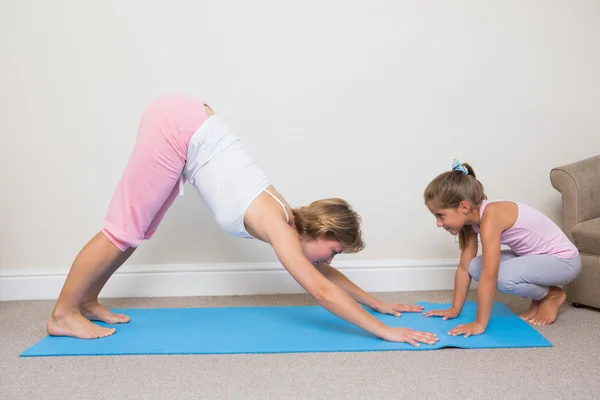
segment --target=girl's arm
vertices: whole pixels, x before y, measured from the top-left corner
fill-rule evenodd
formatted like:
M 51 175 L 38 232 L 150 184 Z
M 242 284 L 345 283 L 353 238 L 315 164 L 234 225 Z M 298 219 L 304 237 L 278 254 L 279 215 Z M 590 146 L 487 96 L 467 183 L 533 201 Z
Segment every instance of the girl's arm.
M 482 218 L 481 225 L 482 257 L 482 270 L 477 291 L 477 303 L 476 322 L 484 328 L 486 328 L 489 320 L 494 300 L 498 276 L 501 246 L 500 244 L 501 226 L 497 221 L 498 217 L 494 211 L 490 209 L 490 213 Z
M 487 328 L 494 300 L 497 283 L 501 249 L 500 237 L 503 232 L 513 226 L 518 216 L 518 206 L 512 202 L 496 202 L 487 206 L 482 217 L 481 224 L 482 260 L 482 271 L 477 292 L 478 302 L 476 322 Z
M 465 337 L 475 334 L 481 334 L 486 330 L 490 317 L 495 296 L 499 268 L 501 247 L 500 237 L 503 232 L 513 226 L 518 216 L 518 207 L 513 202 L 496 202 L 488 205 L 485 210 L 480 223 L 480 233 L 482 245 L 482 270 L 477 291 L 477 305 L 476 320 L 472 323 L 461 325 L 448 332 L 452 335 L 458 335 L 465 334 Z
M 457 270 L 455 276 L 453 304 L 452 308 L 456 311 L 457 315 L 461 312 L 465 302 L 471 282 L 471 277 L 469 271 L 469 266 L 472 260 L 477 255 L 478 247 L 477 233 L 472 235 L 468 236 L 466 245 L 462 252 Z
M 446 310 L 430 310 L 423 314 L 427 317 L 434 316 L 441 316 L 445 320 L 457 317 L 461 312 L 465 302 L 471 282 L 471 277 L 469 273 L 469 266 L 472 259 L 477 255 L 478 247 L 477 234 L 473 234 L 468 236 L 466 245 L 461 254 L 458 267 L 455 274 L 453 303 L 451 308 Z

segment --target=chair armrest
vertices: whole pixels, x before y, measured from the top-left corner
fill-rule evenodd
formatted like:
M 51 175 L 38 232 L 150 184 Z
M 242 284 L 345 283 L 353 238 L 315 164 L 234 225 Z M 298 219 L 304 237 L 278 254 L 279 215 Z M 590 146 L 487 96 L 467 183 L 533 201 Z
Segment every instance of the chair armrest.
M 600 217 L 600 155 L 592 157 L 559 167 L 553 168 L 550 172 L 550 178 L 552 186 L 561 193 L 562 197 L 563 219 L 563 230 L 572 241 L 572 228 L 578 223 Z

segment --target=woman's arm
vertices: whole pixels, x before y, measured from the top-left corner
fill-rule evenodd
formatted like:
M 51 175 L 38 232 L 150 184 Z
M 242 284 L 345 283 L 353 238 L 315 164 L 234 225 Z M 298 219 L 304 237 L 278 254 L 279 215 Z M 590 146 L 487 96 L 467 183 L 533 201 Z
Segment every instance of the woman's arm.
M 366 292 L 353 282 L 341 272 L 327 263 L 317 264 L 316 266 L 319 271 L 328 279 L 343 289 L 357 302 L 368 307 L 377 312 L 387 314 L 391 314 L 399 316 L 401 312 L 421 312 L 424 307 L 415 305 L 397 304 L 387 303 L 379 300 Z
M 248 230 L 253 236 L 272 245 L 278 258 L 284 267 L 301 286 L 322 306 L 337 316 L 367 331 L 384 340 L 398 342 L 407 342 L 415 346 L 419 346 L 418 342 L 433 344 L 439 339 L 433 334 L 405 328 L 389 327 L 369 313 L 348 295 L 345 291 L 323 276 L 305 256 L 302 249 L 297 231 L 287 223 L 279 205 L 272 199 L 262 196 L 249 207 L 246 213 L 245 222 Z
M 316 267 L 324 276 L 347 292 L 355 301 L 372 309 L 375 309 L 380 302 L 355 284 L 342 273 L 327 263 L 317 264 Z
M 341 318 L 381 338 L 389 337 L 389 327 L 370 314 L 357 303 L 342 289 L 322 275 L 304 255 L 296 233 L 292 228 L 285 224 L 278 223 L 276 227 L 269 229 L 269 240 L 282 264 L 292 276 L 320 305 Z

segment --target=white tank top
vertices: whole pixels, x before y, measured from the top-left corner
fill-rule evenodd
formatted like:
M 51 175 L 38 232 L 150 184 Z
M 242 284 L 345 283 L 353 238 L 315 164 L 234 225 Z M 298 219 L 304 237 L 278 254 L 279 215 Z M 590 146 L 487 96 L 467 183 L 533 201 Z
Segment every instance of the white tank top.
M 209 117 L 194 134 L 189 143 L 186 163 L 179 184 L 180 195 L 183 195 L 183 177 L 185 176 L 211 211 L 220 227 L 226 232 L 235 236 L 248 238 L 252 237 L 247 231 L 244 224 L 244 215 L 249 205 L 264 191 L 274 198 L 282 206 L 289 224 L 289 216 L 283 202 L 266 189 L 270 184 L 264 173 L 248 155 L 240 140 L 222 120 L 216 114 Z

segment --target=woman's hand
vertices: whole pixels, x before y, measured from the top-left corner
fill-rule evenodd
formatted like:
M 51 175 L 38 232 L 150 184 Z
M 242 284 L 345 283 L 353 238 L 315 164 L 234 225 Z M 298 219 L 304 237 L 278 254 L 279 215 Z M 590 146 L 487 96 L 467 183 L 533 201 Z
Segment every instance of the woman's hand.
M 401 316 L 401 312 L 423 312 L 423 307 L 418 305 L 398 304 L 382 302 L 378 302 L 373 308 L 376 312 L 383 314 L 390 314 L 398 317 Z
M 405 342 L 410 344 L 416 347 L 420 347 L 420 344 L 417 342 L 434 345 L 439 339 L 435 334 L 427 332 L 418 331 L 407 328 L 397 328 L 389 327 L 386 332 L 382 337 L 382 339 L 392 342 Z

